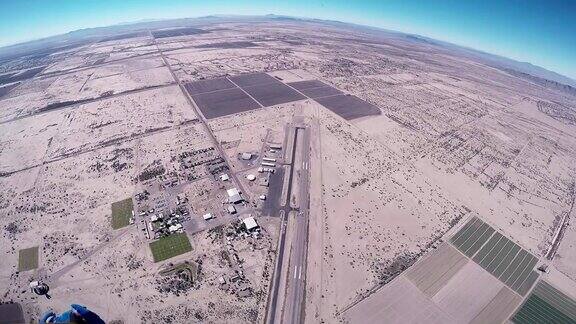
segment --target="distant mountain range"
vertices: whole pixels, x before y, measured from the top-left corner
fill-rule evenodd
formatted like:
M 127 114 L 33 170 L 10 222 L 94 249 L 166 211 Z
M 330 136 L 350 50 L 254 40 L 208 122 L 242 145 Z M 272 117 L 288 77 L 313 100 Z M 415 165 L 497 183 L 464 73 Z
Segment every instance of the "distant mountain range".
M 462 46 L 417 35 L 408 35 L 406 37 L 415 41 L 424 42 L 429 44 L 433 44 L 445 47 L 450 47 L 461 52 L 466 55 L 471 57 L 480 59 L 493 67 L 503 70 L 509 71 L 511 70 L 539 78 L 545 79 L 574 87 L 576 87 L 576 80 L 570 78 L 560 74 L 532 64 L 527 62 L 522 62 L 501 56 Z
M 46 52 L 46 47 L 54 48 L 54 51 L 80 45 L 120 34 L 134 33 L 138 35 L 150 29 L 185 27 L 200 25 L 207 22 L 256 20 L 295 21 L 321 23 L 342 26 L 347 26 L 369 30 L 373 33 L 383 33 L 403 37 L 408 40 L 416 42 L 421 42 L 457 51 L 462 55 L 479 60 L 490 66 L 540 84 L 576 93 L 576 80 L 527 62 L 521 62 L 497 55 L 422 36 L 402 33 L 381 28 L 355 24 L 332 20 L 312 19 L 281 15 L 270 14 L 263 16 L 219 15 L 213 15 L 195 18 L 188 18 L 164 20 L 147 19 L 135 22 L 128 22 L 105 27 L 87 28 L 74 31 L 64 34 L 4 47 L 0 47 L 0 62 L 26 55 L 31 52 L 42 49 Z

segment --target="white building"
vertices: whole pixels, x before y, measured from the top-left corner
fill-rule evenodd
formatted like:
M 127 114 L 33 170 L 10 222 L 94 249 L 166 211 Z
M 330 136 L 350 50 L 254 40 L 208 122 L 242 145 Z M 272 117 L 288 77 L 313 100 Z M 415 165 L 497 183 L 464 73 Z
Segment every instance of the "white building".
M 228 181 L 229 179 L 229 175 L 227 174 L 222 174 L 220 177 L 221 181 Z
M 247 231 L 251 231 L 259 227 L 259 226 L 254 218 L 254 217 L 250 216 L 252 217 L 248 217 L 242 220 L 242 222 L 244 225 Z
M 228 198 L 228 202 L 231 203 L 237 203 L 243 201 L 243 199 L 241 198 L 239 190 L 237 188 L 227 189 Z
M 206 213 L 208 214 L 204 214 L 203 217 L 204 220 L 209 220 L 213 218 L 213 215 L 210 213 Z
M 235 195 L 239 195 L 240 193 L 238 189 L 236 188 L 230 188 L 232 189 L 228 189 L 227 192 L 228 196 L 230 197 Z
M 173 225 L 168 228 L 169 232 L 171 232 L 172 233 L 177 231 L 183 228 L 184 227 L 180 224 L 177 224 Z

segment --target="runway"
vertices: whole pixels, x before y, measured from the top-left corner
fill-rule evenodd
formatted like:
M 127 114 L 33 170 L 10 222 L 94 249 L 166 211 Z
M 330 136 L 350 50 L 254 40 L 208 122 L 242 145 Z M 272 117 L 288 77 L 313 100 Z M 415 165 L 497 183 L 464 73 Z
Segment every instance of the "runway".
M 309 196 L 309 185 L 310 129 L 299 123 L 295 123 L 290 168 L 289 180 L 286 203 L 280 208 L 279 213 L 282 217 L 276 269 L 274 273 L 270 300 L 267 311 L 267 323 L 303 323 L 303 308 L 305 297 L 306 262 L 308 234 Z M 289 248 L 290 253 L 287 257 L 285 253 L 286 228 L 290 217 L 293 217 L 294 228 L 292 232 L 293 236 Z M 280 280 L 282 272 L 286 272 L 286 281 L 285 289 L 280 289 L 281 284 Z M 292 195 L 297 195 L 297 207 L 291 206 L 291 199 Z M 297 181 L 297 192 L 294 192 L 294 181 Z M 283 303 L 279 306 L 279 298 L 284 296 Z M 284 269 L 287 265 L 290 269 Z

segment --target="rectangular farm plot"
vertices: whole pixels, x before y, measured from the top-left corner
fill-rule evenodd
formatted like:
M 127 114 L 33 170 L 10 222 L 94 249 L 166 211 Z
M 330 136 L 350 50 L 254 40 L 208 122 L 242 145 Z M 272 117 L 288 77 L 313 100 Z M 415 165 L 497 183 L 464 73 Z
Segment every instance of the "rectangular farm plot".
M 192 250 L 192 246 L 186 234 L 182 233 L 172 234 L 172 235 L 161 238 L 158 240 L 150 243 L 149 245 L 153 256 L 154 262 L 162 261 L 190 251 Z
M 516 244 L 499 233 L 497 233 L 488 241 L 473 259 L 477 263 L 508 286 L 521 295 L 525 295 L 539 276 L 533 269 L 537 262 L 537 258 Z
M 461 251 L 468 256 L 472 257 L 488 239 L 494 233 L 494 229 L 479 219 L 475 217 L 467 223 L 450 241 Z
M 470 323 L 473 324 L 496 323 L 503 323 L 520 303 L 522 298 L 506 287 L 503 287 L 498 293 L 482 311 L 476 315 Z
M 536 264 L 538 259 L 515 243 L 496 231 L 477 217 L 474 217 L 463 226 L 450 240 L 451 243 L 483 268 L 520 295 L 525 295 L 529 290 L 537 279 L 539 274 L 532 270 Z
M 418 289 L 404 276 L 400 276 L 364 300 L 345 312 L 344 316 L 349 323 L 385 323 L 389 324 L 420 323 L 454 323 L 456 320 L 443 311 Z
M 38 268 L 38 253 L 39 249 L 37 245 L 36 247 L 29 248 L 20 250 L 19 252 L 18 271 L 25 271 L 32 270 Z
M 265 73 L 255 73 L 251 74 L 246 74 L 234 76 L 230 77 L 229 79 L 238 86 L 243 88 L 258 85 L 273 83 L 281 83 L 277 79 Z
M 327 97 L 337 95 L 341 95 L 344 93 L 343 92 L 335 88 L 328 86 L 324 86 L 326 87 L 320 87 L 301 90 L 299 91 L 308 97 L 314 99 L 325 97 Z
M 153 37 L 157 39 L 162 38 L 191 35 L 202 34 L 208 33 L 209 32 L 201 29 L 190 27 L 186 27 L 188 28 L 180 28 L 164 30 L 152 31 Z
M 346 120 L 350 120 L 363 117 L 376 115 L 380 115 L 381 113 L 380 109 L 373 105 L 355 96 L 349 95 L 337 95 L 315 99 L 317 102 Z
M 322 87 L 327 87 L 328 85 L 318 80 L 304 80 L 306 81 L 301 81 L 291 82 L 287 84 L 300 91 L 307 89 Z
M 234 42 L 221 42 L 206 44 L 195 46 L 195 48 L 208 48 L 229 49 L 236 49 L 254 47 L 258 47 L 259 45 L 253 42 L 247 41 L 236 41 Z
M 185 84 L 186 89 L 190 95 L 196 95 L 202 93 L 228 89 L 235 88 L 235 85 L 231 81 L 226 78 L 217 78 L 213 79 L 203 80 L 192 82 Z
M 498 280 L 485 271 L 474 262 L 468 262 L 432 299 L 439 307 L 456 319 L 456 323 L 468 323 L 482 311 L 498 293 L 504 285 Z
M 130 219 L 132 216 L 133 207 L 133 203 L 131 198 L 127 198 L 127 199 L 120 201 L 112 203 L 111 207 L 112 211 L 112 229 L 118 229 L 129 225 Z
M 445 243 L 429 254 L 426 258 L 412 266 L 406 273 L 407 278 L 426 295 L 430 297 L 434 296 L 439 290 L 443 288 L 446 284 L 469 260 L 457 250 L 449 244 Z
M 280 82 L 274 81 L 276 82 L 268 83 L 254 86 L 246 87 L 242 87 L 246 92 L 265 107 L 272 106 L 280 104 L 299 100 L 306 99 L 305 97 L 293 89 Z
M 233 114 L 259 108 L 261 106 L 240 89 L 236 87 L 235 88 L 199 94 L 192 96 L 205 118 L 210 119 Z
M 511 319 L 511 321 L 518 324 L 545 323 L 576 323 L 576 301 L 545 281 L 540 281 L 536 286 L 534 290 L 521 307 Z
M 300 81 L 289 83 L 288 84 L 299 91 L 303 94 L 310 98 L 314 99 L 324 97 L 336 95 L 343 94 L 343 92 L 322 82 L 318 80 L 309 80 L 305 81 Z

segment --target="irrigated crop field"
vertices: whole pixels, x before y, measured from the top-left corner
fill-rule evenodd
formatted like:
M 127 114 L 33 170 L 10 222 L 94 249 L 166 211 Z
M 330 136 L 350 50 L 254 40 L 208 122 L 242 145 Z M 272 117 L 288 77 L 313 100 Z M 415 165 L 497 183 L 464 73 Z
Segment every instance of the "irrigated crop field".
M 132 198 L 127 198 L 127 199 L 113 203 L 111 204 L 112 212 L 111 221 L 112 219 L 112 229 L 118 229 L 129 225 L 130 218 L 134 217 L 133 216 L 133 205 Z
M 190 251 L 193 249 L 188 238 L 185 234 L 175 234 L 170 236 L 162 238 L 156 241 L 150 243 L 150 248 L 155 262 L 162 261 Z

